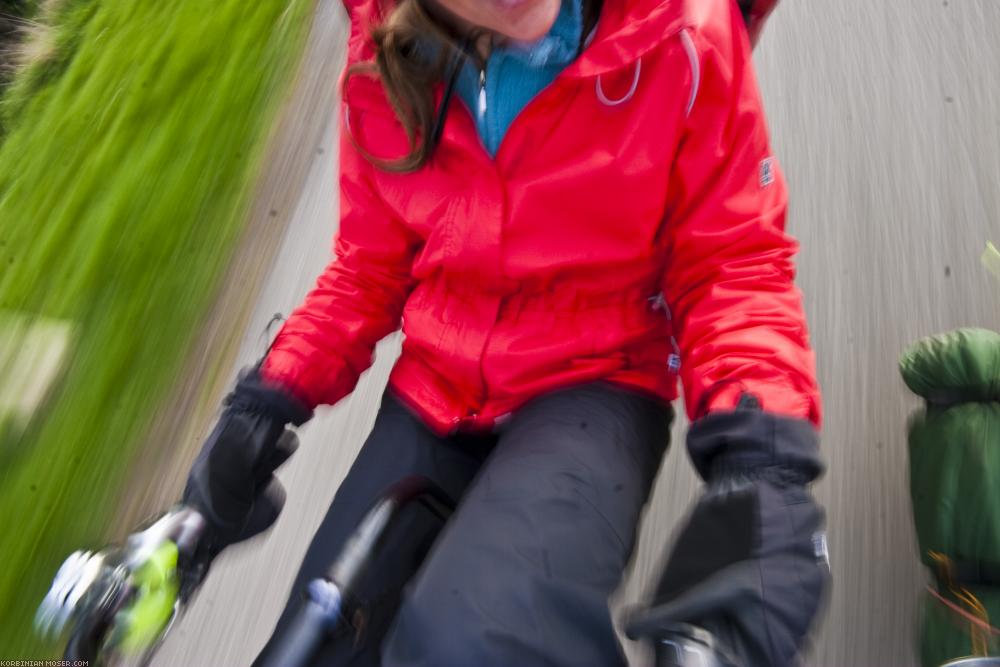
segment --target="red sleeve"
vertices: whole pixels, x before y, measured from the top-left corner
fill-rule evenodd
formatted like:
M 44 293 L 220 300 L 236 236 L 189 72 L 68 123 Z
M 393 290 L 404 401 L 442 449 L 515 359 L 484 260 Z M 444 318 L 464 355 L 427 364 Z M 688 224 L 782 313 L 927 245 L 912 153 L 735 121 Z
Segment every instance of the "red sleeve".
M 820 400 L 799 290 L 794 286 L 796 242 L 784 232 L 788 196 L 784 178 L 770 150 L 766 123 L 742 19 L 733 6 L 732 17 L 692 35 L 700 81 L 674 167 L 669 208 L 670 254 L 662 288 L 673 315 L 682 358 L 681 375 L 689 414 L 693 420 L 713 410 L 733 410 L 744 392 L 756 395 L 765 411 L 807 419 L 818 425 L 821 418 Z
M 380 199 L 373 182 L 373 167 L 358 153 L 342 127 L 340 145 L 340 226 L 335 241 L 335 257 L 320 276 L 303 303 L 291 315 L 280 331 L 262 367 L 262 373 L 265 378 L 288 389 L 310 407 L 334 403 L 352 391 L 361 373 L 371 365 L 375 343 L 399 327 L 403 306 L 413 286 L 410 267 L 422 240 L 398 219 Z

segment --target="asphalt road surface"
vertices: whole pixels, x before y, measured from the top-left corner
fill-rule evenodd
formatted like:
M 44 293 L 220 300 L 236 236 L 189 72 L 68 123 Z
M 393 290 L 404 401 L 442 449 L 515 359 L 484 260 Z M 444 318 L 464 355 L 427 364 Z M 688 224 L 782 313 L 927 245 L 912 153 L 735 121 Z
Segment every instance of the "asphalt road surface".
M 824 446 L 830 470 L 816 492 L 829 511 L 830 549 L 836 583 L 830 606 L 808 663 L 814 667 L 877 667 L 914 665 L 914 629 L 923 575 L 918 565 L 907 494 L 905 420 L 916 404 L 899 380 L 895 362 L 904 345 L 921 336 L 964 324 L 1000 328 L 1000 286 L 977 261 L 987 239 L 1000 240 L 1000 4 L 994 0 L 787 0 L 773 19 L 756 56 L 776 149 L 791 186 L 790 230 L 802 241 L 799 282 L 804 292 L 825 395 Z M 162 649 L 156 664 L 212 667 L 248 664 L 270 632 L 307 542 L 373 421 L 378 399 L 399 344 L 395 337 L 380 345 L 376 364 L 351 397 L 303 428 L 300 453 L 281 475 L 291 493 L 283 518 L 267 538 L 222 557 L 196 603 Z M 253 317 L 238 360 L 242 365 L 261 353 L 261 330 L 274 312 L 287 312 L 301 298 L 327 260 L 337 217 L 335 194 L 336 139 L 332 124 L 312 157 L 311 171 Z M 631 574 L 621 589 L 618 603 L 637 600 L 677 521 L 698 489 L 681 445 L 674 445 L 656 488 Z M 343 17 L 335 0 L 321 0 L 310 67 L 343 57 Z M 647 662 L 641 649 L 628 647 L 636 666 Z

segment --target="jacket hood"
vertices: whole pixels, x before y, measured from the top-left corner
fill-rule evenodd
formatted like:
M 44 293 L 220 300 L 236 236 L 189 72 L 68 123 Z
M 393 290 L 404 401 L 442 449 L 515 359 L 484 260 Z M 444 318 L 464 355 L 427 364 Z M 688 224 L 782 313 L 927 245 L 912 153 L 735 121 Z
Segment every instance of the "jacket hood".
M 685 21 L 683 0 L 605 0 L 593 39 L 578 59 L 564 71 L 567 76 L 591 77 L 615 70 L 632 63 L 684 27 Z
M 581 55 L 563 71 L 566 76 L 591 77 L 615 70 L 633 63 L 683 27 L 685 23 L 685 0 L 605 0 L 593 39 Z M 373 50 L 369 35 L 371 26 L 377 24 L 395 6 L 395 0 L 343 0 L 351 20 L 351 60 L 369 59 Z

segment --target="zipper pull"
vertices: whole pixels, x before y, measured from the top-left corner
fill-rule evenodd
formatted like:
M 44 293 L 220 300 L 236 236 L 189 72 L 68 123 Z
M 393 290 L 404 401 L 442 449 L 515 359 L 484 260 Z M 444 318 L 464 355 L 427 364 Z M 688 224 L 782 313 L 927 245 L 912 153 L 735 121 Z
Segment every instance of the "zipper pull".
M 480 69 L 479 76 L 479 86 L 478 109 L 478 113 L 480 120 L 484 118 L 486 113 L 487 107 L 486 82 L 486 68 L 485 65 Z

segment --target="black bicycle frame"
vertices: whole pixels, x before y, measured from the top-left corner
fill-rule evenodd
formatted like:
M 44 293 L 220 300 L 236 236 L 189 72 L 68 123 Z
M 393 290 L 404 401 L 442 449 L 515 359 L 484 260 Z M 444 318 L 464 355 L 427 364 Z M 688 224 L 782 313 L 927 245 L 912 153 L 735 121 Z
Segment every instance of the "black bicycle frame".
M 412 475 L 396 483 L 378 500 L 349 538 L 341 553 L 329 569 L 326 577 L 313 580 L 307 588 L 305 604 L 292 622 L 257 664 L 261 667 L 308 667 L 321 647 L 328 641 L 344 618 L 344 602 L 353 598 L 355 588 L 380 547 L 386 534 L 402 510 L 416 500 L 445 523 L 454 510 L 454 501 L 438 486 L 426 477 Z

